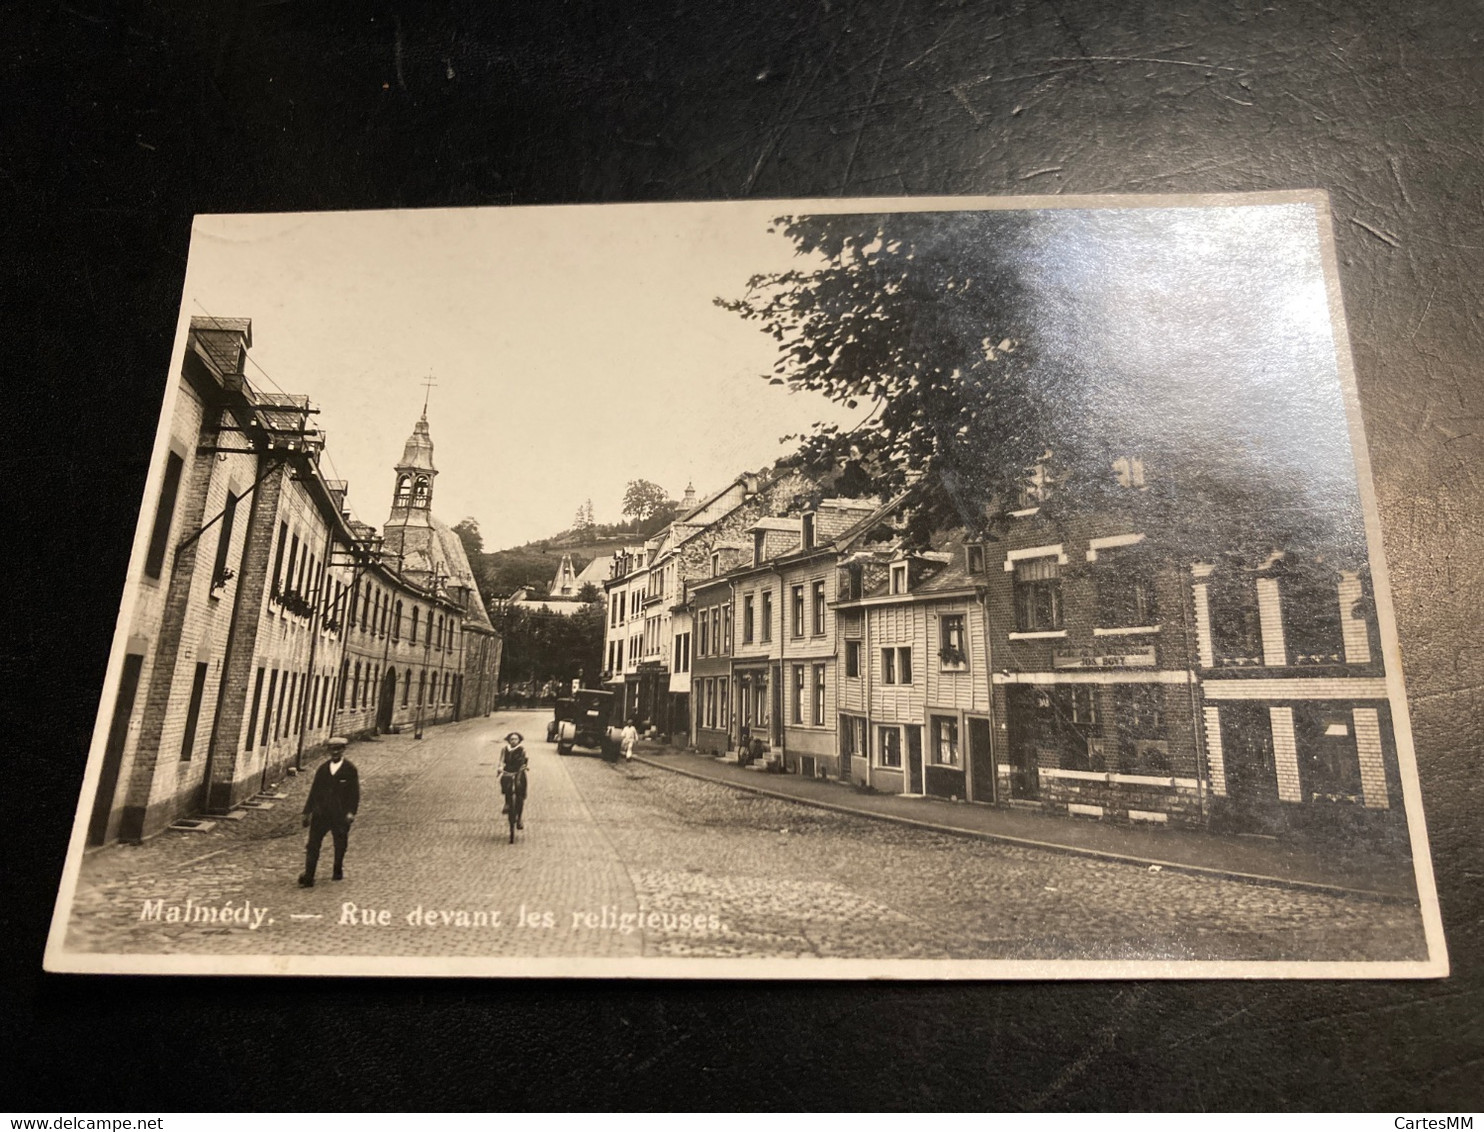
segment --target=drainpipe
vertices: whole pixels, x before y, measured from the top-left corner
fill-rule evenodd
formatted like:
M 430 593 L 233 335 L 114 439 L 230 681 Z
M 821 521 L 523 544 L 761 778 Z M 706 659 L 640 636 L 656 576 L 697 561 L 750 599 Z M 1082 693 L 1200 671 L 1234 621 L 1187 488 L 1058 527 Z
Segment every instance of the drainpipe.
M 977 596 L 982 615 L 981 629 L 983 637 L 985 684 L 987 699 L 986 714 L 988 718 L 989 741 L 990 801 L 995 802 L 999 801 L 997 719 L 993 696 L 993 674 L 987 587 L 977 587 Z M 975 787 L 975 801 L 979 800 L 976 781 L 970 784 Z M 972 759 L 970 759 L 970 773 L 972 776 Z
M 863 708 L 865 717 L 865 738 L 866 784 L 867 788 L 873 788 L 873 771 L 875 763 L 873 748 L 871 705 L 872 688 L 871 683 L 872 659 L 873 655 L 870 644 L 870 616 L 869 607 L 862 605 L 862 653 Z
M 310 622 L 310 648 L 306 668 L 300 683 L 307 687 L 311 681 L 316 657 L 318 638 L 323 624 L 325 599 L 327 595 L 333 544 L 333 526 L 327 522 L 326 538 L 323 555 L 319 591 L 316 596 L 314 613 Z M 305 743 L 305 723 L 311 716 L 313 705 L 301 691 L 298 718 L 298 740 L 295 756 L 295 768 L 301 770 Z
M 1204 825 L 1209 823 L 1209 803 L 1205 772 L 1206 756 L 1203 727 L 1200 716 L 1195 674 L 1195 660 L 1192 651 L 1189 602 L 1185 598 L 1193 598 L 1193 589 L 1187 594 L 1183 577 L 1181 583 L 1181 615 L 1184 640 L 1188 695 L 1191 714 L 1191 725 L 1194 739 L 1196 779 L 1199 811 Z
M 787 729 L 790 716 L 785 703 L 784 692 L 786 688 L 792 688 L 791 682 L 787 684 L 786 645 L 788 634 L 791 630 L 791 622 L 786 624 L 786 618 L 791 617 L 792 611 L 791 599 L 788 608 L 788 614 L 784 613 L 785 583 L 782 573 L 775 567 L 772 572 L 779 583 L 779 606 L 780 616 L 778 642 L 779 665 L 778 670 L 778 698 L 781 717 L 777 722 L 779 741 L 778 755 L 780 769 L 787 771 Z

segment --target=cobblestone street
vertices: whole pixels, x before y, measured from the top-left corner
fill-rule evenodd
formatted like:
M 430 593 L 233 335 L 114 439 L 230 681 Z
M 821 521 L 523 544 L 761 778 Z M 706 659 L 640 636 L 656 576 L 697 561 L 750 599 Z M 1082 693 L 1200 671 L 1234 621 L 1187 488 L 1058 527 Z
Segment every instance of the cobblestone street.
M 71 950 L 116 953 L 618 958 L 643 956 L 1018 959 L 1394 960 L 1425 955 L 1419 915 L 1413 906 L 1165 871 L 943 834 L 747 793 L 646 765 L 558 755 L 544 740 L 546 713 L 504 713 L 429 730 L 421 742 L 400 734 L 349 748 L 362 776 L 363 803 L 351 837 L 344 882 L 330 882 L 327 858 L 315 889 L 296 887 L 304 850 L 299 815 L 309 775 L 282 783 L 283 800 L 205 833 L 167 832 L 141 845 L 113 845 L 84 859 L 68 939 Z M 526 830 L 507 845 L 495 772 L 499 737 L 513 727 L 525 733 L 532 763 Z M 225 908 L 243 922 L 168 922 L 169 909 Z

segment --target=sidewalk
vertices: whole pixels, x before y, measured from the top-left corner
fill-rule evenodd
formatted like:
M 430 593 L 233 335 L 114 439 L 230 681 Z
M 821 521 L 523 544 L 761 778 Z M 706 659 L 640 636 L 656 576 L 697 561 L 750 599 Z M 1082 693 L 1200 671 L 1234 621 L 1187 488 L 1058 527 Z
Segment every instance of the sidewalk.
M 808 805 L 939 831 L 1001 841 L 1032 848 L 1083 855 L 1140 865 L 1392 901 L 1416 902 L 1415 883 L 1410 862 L 1347 847 L 1345 853 L 1326 856 L 1313 846 L 1291 844 L 1275 839 L 1241 837 L 1180 828 L 1136 826 L 1023 809 L 955 802 L 941 799 L 865 793 L 837 780 L 804 778 L 793 774 L 769 774 L 726 760 L 641 741 L 635 757 L 648 765 Z

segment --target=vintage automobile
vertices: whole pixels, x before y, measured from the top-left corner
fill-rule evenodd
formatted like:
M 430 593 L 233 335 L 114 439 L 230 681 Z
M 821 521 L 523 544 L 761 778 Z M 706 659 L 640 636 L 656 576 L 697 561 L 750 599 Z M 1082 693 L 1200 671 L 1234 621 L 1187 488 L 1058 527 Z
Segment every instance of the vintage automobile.
M 575 693 L 572 718 L 558 723 L 556 743 L 559 754 L 569 754 L 576 748 L 599 750 L 605 758 L 616 758 L 619 752 L 620 729 L 612 725 L 617 706 L 614 693 L 595 689 L 581 689 Z
M 548 724 L 546 738 L 546 742 L 556 742 L 561 723 L 573 720 L 575 710 L 575 701 L 569 697 L 562 697 L 555 700 L 554 717 Z

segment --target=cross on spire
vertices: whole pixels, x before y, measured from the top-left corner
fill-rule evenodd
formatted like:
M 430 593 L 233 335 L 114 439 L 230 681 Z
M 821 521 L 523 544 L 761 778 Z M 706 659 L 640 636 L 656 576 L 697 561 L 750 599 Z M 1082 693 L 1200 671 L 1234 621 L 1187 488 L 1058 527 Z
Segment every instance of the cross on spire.
M 419 382 L 425 386 L 425 398 L 422 414 L 425 418 L 426 415 L 431 388 L 438 384 L 431 371 L 428 376 Z

